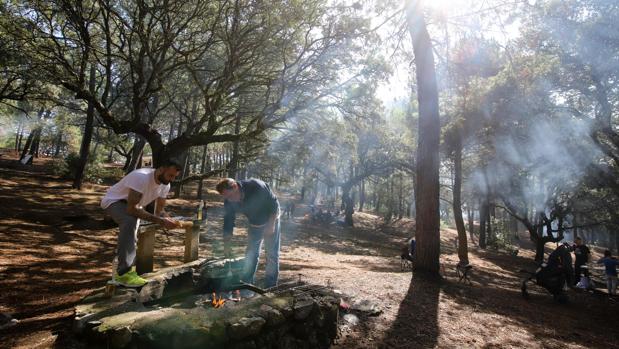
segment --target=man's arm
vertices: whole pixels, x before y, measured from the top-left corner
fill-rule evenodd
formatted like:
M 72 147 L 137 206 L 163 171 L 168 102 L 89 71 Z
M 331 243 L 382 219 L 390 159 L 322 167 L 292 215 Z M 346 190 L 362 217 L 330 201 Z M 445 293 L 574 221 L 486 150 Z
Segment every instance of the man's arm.
M 166 228 L 171 229 L 178 227 L 178 222 L 168 218 L 161 218 L 155 215 L 149 213 L 139 206 L 139 203 L 142 197 L 142 194 L 134 190 L 130 189 L 127 200 L 127 213 L 135 217 L 159 224 Z
M 170 215 L 166 212 L 164 208 L 166 204 L 166 198 L 162 198 L 160 197 L 156 199 L 155 215 L 158 217 L 165 217 L 170 218 Z

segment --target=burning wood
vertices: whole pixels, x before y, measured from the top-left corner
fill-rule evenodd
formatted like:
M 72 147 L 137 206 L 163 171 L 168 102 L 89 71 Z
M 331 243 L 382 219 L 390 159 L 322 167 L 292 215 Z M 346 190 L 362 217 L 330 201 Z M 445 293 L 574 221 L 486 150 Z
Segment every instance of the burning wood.
M 223 307 L 225 303 L 225 299 L 220 295 L 218 299 L 216 293 L 213 293 L 211 303 L 214 308 L 221 308 Z

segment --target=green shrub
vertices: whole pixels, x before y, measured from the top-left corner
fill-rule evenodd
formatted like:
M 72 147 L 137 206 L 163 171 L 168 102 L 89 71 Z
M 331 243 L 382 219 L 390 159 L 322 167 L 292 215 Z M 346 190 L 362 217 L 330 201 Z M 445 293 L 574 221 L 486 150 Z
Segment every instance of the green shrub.
M 74 179 L 79 162 L 79 153 L 71 152 L 63 159 L 55 159 L 50 162 L 49 166 L 52 173 L 66 179 Z M 83 180 L 88 182 L 97 183 L 102 183 L 104 177 L 101 175 L 105 174 L 104 168 L 96 157 L 90 157 L 86 165 L 84 172 Z

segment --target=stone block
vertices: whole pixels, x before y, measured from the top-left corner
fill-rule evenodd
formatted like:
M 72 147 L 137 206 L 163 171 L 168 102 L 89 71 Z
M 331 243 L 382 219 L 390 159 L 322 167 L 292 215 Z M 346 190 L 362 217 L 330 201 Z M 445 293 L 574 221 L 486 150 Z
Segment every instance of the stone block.
M 260 316 L 264 318 L 267 322 L 267 326 L 274 327 L 278 326 L 284 323 L 286 319 L 282 313 L 276 309 L 268 305 L 264 304 L 260 307 Z
M 228 336 L 234 341 L 238 341 L 258 334 L 266 323 L 266 320 L 261 317 L 256 316 L 254 317 L 244 317 L 240 319 L 236 322 L 232 324 L 228 327 Z
M 293 305 L 294 313 L 294 320 L 305 320 L 312 312 L 317 305 L 314 300 L 310 299 L 300 299 Z

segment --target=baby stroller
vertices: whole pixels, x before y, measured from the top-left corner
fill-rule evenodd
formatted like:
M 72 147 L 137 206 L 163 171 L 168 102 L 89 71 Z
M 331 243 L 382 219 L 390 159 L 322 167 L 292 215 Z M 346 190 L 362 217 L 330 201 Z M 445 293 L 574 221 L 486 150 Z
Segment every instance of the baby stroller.
M 553 296 L 555 300 L 561 303 L 567 302 L 566 285 L 573 285 L 573 275 L 572 258 L 570 252 L 570 248 L 568 244 L 562 244 L 553 251 L 548 258 L 547 262 L 540 265 L 535 272 L 531 272 L 524 270 L 520 271 L 529 274 L 522 282 L 521 289 L 523 297 L 528 298 L 527 283 L 535 279 L 536 284 L 542 286 Z

